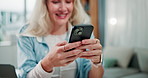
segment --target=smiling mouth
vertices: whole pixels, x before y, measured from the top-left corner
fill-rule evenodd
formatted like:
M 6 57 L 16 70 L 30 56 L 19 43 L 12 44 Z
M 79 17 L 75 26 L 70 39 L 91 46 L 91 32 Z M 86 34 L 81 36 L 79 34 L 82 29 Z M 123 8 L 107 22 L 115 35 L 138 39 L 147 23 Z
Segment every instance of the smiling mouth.
M 65 17 L 69 14 L 57 14 L 55 15 L 59 17 L 58 18 L 62 19 L 67 18 Z

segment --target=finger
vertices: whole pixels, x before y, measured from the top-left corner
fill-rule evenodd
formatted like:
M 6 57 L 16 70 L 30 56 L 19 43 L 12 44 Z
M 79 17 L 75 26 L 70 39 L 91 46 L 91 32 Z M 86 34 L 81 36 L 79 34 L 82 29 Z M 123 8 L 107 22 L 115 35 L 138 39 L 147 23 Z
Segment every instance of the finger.
M 64 51 L 63 56 L 65 56 L 65 58 L 71 57 L 77 55 L 78 55 L 82 52 L 84 51 L 76 49 L 71 51 L 65 52 Z
M 81 50 L 87 49 L 91 50 L 98 49 L 102 49 L 102 48 L 101 44 L 90 44 L 88 45 L 84 45 L 77 48 L 79 49 L 83 49 Z
M 82 44 L 93 44 L 100 43 L 100 40 L 96 39 L 84 39 L 86 40 L 82 40 Z
M 86 51 L 81 53 L 80 56 L 100 56 L 102 54 L 102 50 L 94 50 L 92 51 Z
M 92 59 L 92 62 L 100 62 L 101 60 L 101 56 L 97 57 L 96 57 Z
M 81 42 L 79 42 L 69 43 L 69 44 L 65 41 L 57 44 L 57 45 L 61 46 L 58 48 L 58 52 L 64 52 L 70 49 L 72 49 L 81 45 Z
M 66 42 L 68 41 L 64 41 L 63 42 L 59 42 L 59 43 L 55 45 L 57 46 L 62 46 L 68 43 Z
M 65 46 L 60 46 L 59 48 L 58 46 L 57 52 L 64 52 L 65 50 Z
M 64 44 L 64 48 L 63 46 L 64 50 L 66 50 L 66 51 L 71 49 L 79 47 L 81 44 L 80 40 L 79 42 L 69 43 L 65 45 Z
M 66 62 L 73 61 L 79 57 L 76 55 L 71 57 L 66 58 Z
M 65 59 L 61 61 L 61 63 L 66 64 L 69 62 L 71 62 L 78 58 L 78 56 L 74 56 L 74 57 L 65 58 Z
M 74 60 L 73 61 L 69 61 L 64 64 L 63 66 L 65 66 L 73 62 Z
M 61 58 L 61 60 L 65 59 L 65 58 L 70 58 L 70 57 L 78 56 L 79 57 L 80 55 L 79 54 L 80 54 L 81 52 L 83 52 L 82 50 L 77 50 L 77 49 L 76 50 L 73 50 L 68 52 L 61 52 L 61 57 L 60 58 Z M 79 56 L 78 56 L 79 55 Z
M 99 61 L 99 56 L 82 56 L 79 58 L 91 59 L 98 59 Z

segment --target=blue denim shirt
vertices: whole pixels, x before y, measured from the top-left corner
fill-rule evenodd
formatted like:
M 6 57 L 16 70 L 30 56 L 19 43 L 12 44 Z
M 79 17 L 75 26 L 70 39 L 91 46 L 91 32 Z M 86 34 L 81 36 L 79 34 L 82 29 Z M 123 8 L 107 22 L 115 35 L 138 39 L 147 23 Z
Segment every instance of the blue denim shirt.
M 44 40 L 44 37 L 27 36 L 20 35 L 18 37 L 18 64 L 19 71 L 20 71 L 18 75 L 19 78 L 26 78 L 28 72 L 32 70 L 39 62 L 40 61 L 45 57 L 50 50 L 51 48 L 47 46 L 47 45 Z M 77 65 L 77 71 L 75 77 L 78 78 L 88 78 L 88 72 L 90 71 L 91 67 L 91 65 L 90 60 L 81 58 L 79 58 L 75 60 Z M 27 27 L 27 25 L 23 27 L 20 31 L 21 34 Z M 64 39 L 68 41 L 68 38 L 66 38 Z M 93 36 L 93 34 L 91 38 L 95 38 Z

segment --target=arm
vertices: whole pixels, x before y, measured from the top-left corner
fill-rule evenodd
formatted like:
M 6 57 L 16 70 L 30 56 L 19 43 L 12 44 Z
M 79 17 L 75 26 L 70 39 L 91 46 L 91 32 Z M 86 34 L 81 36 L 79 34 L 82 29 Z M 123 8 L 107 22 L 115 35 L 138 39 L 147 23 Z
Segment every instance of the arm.
M 49 77 L 50 77 L 52 73 L 48 73 L 44 71 L 42 67 L 40 61 L 38 64 L 35 56 L 35 54 L 36 54 L 34 50 L 34 39 L 33 37 L 23 36 L 22 33 L 24 32 L 28 25 L 26 25 L 22 27 L 20 31 L 18 36 L 17 47 L 18 53 L 17 51 L 18 55 L 17 53 L 18 60 L 17 58 L 19 71 L 18 73 L 18 77 L 21 78 L 27 78 L 25 77 L 34 78 L 44 78 L 48 76 Z
M 97 64 L 93 64 L 93 62 L 91 63 L 92 67 L 89 73 L 89 78 L 103 78 L 104 70 L 103 65 L 102 67 L 101 63 Z
M 27 78 L 51 78 L 51 77 L 53 73 L 53 70 L 52 72 L 48 72 L 44 71 L 43 67 L 42 69 L 41 61 L 33 68 L 35 69 L 33 69 L 27 74 Z
M 34 46 L 33 48 L 33 43 L 31 39 L 32 39 L 32 38 L 24 36 L 20 36 L 18 39 L 18 65 L 20 72 L 19 71 L 19 76 L 20 78 L 24 78 L 28 77 L 29 78 L 44 78 L 48 77 L 50 78 L 50 77 L 52 73 L 49 73 L 45 72 L 41 66 L 41 65 L 40 61 L 37 65 L 37 61 L 35 57 L 35 52 L 33 50 Z
M 101 67 L 101 65 L 97 67 L 93 65 L 92 66 L 92 67 L 89 73 L 89 78 L 103 78 L 103 74 L 104 70 L 102 65 Z

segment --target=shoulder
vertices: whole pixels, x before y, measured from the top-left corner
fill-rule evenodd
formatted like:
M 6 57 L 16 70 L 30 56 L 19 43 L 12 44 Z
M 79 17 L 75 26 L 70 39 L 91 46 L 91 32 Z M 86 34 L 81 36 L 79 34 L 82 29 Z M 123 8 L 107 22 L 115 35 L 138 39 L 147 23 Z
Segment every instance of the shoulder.
M 18 34 L 16 35 L 19 41 L 26 41 L 24 42 L 28 41 L 29 42 L 34 39 L 34 36 L 31 35 L 31 36 L 27 33 L 26 32 L 27 28 L 29 25 L 30 24 L 26 24 L 22 26 L 19 30 Z M 31 40 L 30 41 L 30 39 L 31 39 Z
M 18 34 L 17 35 L 18 37 L 22 36 L 31 37 L 38 37 L 36 36 L 31 34 L 28 30 L 29 24 L 26 24 L 20 28 Z
M 19 34 L 24 32 L 27 28 L 29 25 L 30 24 L 26 24 L 22 26 L 19 30 Z

